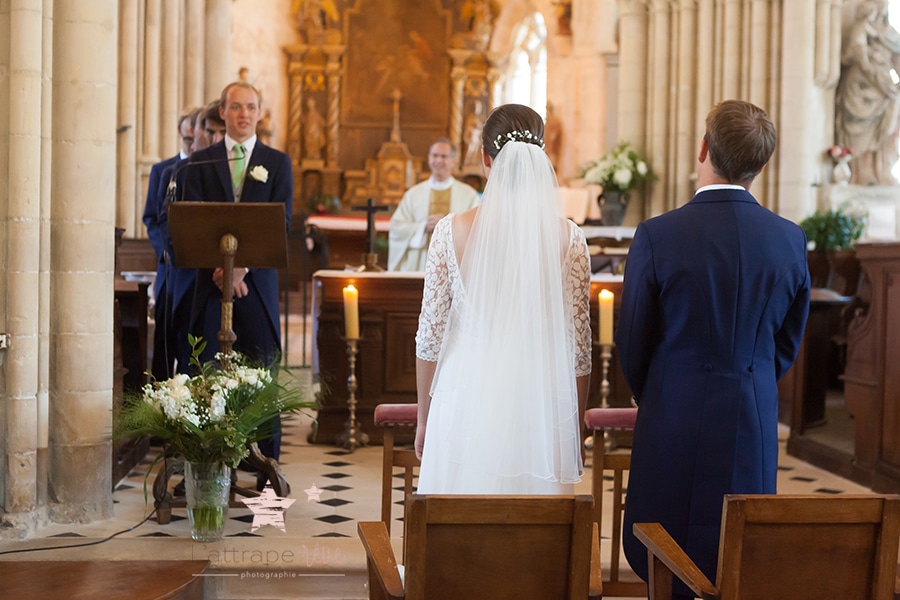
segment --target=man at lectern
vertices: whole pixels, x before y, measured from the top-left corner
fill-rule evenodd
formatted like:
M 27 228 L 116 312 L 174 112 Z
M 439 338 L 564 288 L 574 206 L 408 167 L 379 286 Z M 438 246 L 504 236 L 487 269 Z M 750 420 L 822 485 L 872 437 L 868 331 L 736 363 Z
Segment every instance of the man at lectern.
M 226 127 L 225 139 L 191 155 L 191 163 L 210 161 L 186 168 L 184 200 L 224 202 L 280 202 L 285 205 L 286 229 L 290 227 L 293 193 L 293 181 L 289 156 L 257 141 L 256 127 L 261 115 L 259 92 L 250 83 L 238 81 L 227 85 L 222 92 L 220 112 Z M 236 267 L 233 274 L 233 329 L 237 337 L 233 348 L 253 361 L 270 364 L 279 359 L 281 349 L 278 274 L 276 269 L 248 269 Z M 189 330 L 208 342 L 200 361 L 212 360 L 219 347 L 217 336 L 221 326 L 222 268 L 198 270 Z M 275 437 L 259 442 L 261 453 L 277 460 L 280 452 L 280 423 L 276 423 Z M 252 242 L 265 244 L 268 240 L 256 240 Z

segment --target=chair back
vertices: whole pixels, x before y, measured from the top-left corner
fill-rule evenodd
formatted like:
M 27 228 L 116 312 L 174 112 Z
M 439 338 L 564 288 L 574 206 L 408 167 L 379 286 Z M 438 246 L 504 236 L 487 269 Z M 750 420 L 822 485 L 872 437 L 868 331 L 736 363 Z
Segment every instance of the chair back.
M 774 496 L 728 495 L 725 501 L 717 580 L 722 599 L 787 598 L 794 600 L 832 598 L 847 600 L 877 600 L 893 598 L 900 538 L 900 496 Z
M 588 597 L 592 530 L 592 501 L 590 495 L 566 496 L 451 496 L 411 494 L 407 500 L 407 516 L 405 588 L 407 598 L 411 600 L 526 598 L 584 599 Z

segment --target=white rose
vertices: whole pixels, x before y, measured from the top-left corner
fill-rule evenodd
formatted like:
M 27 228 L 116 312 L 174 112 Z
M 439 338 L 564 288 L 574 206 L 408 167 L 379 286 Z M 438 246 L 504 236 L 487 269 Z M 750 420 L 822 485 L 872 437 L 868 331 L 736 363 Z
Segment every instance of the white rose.
M 641 161 L 639 161 L 636 168 L 639 175 L 643 177 L 644 175 L 645 177 L 648 172 L 648 168 L 645 162 Z
M 261 183 L 265 183 L 268 178 L 268 171 L 264 166 L 260 165 L 256 165 L 250 169 L 249 174 L 248 172 L 250 178 Z
M 632 180 L 632 174 L 630 170 L 626 168 L 619 168 L 613 175 L 613 180 L 619 187 L 624 189 L 628 187 Z
M 600 183 L 603 178 L 603 171 L 600 167 L 596 166 L 587 170 L 584 175 L 585 180 L 591 183 Z

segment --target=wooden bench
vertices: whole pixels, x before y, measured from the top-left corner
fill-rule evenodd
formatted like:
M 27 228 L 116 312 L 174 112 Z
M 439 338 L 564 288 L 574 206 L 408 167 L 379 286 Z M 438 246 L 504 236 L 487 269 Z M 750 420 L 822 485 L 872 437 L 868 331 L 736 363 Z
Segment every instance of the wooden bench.
M 207 571 L 209 560 L 172 560 L 122 561 L 106 560 L 84 561 L 24 561 L 8 560 L 0 562 L 0 580 L 4 598 L 11 598 L 51 600 L 163 600 L 202 600 L 204 596 L 203 577 L 197 577 Z

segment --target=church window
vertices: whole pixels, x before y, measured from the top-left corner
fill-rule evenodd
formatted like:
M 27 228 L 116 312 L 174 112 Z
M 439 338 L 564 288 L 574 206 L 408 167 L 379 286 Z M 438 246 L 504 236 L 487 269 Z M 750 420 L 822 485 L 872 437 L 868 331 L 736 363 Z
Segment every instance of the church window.
M 545 23 L 541 13 L 535 11 L 527 16 L 514 27 L 513 44 L 503 81 L 503 103 L 516 103 L 528 105 L 543 117 L 545 115 L 547 95 L 547 35 Z

